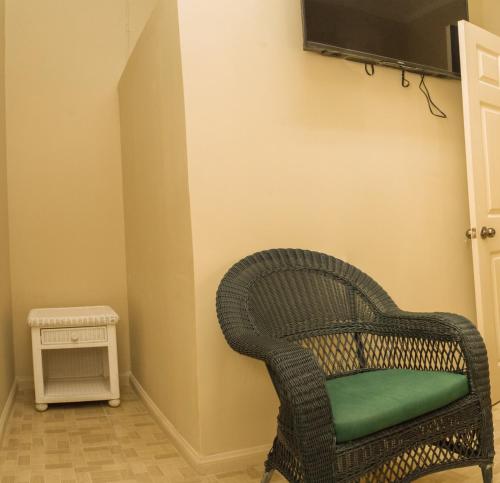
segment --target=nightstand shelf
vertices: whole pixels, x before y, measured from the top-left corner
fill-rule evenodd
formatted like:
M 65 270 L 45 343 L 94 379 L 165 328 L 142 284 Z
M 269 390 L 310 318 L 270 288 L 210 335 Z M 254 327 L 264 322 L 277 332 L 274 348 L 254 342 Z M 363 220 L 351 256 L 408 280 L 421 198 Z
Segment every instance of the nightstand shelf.
M 110 387 L 110 379 L 103 376 L 81 378 L 80 377 L 59 379 L 46 379 L 44 386 L 44 394 L 46 398 L 50 398 L 54 403 L 57 398 L 62 402 L 69 402 L 93 400 L 100 399 L 104 400 L 113 399 Z

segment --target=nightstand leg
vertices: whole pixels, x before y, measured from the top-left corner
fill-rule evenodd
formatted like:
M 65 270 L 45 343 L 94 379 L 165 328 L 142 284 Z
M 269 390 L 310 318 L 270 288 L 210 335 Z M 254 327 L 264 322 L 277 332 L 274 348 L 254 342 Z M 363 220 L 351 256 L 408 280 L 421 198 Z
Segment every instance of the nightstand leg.
M 39 412 L 43 412 L 47 410 L 48 408 L 48 404 L 44 403 L 36 403 L 35 405 L 35 409 Z
M 33 364 L 35 395 L 35 401 L 43 399 L 45 390 L 44 386 L 43 363 L 41 343 L 41 335 L 39 327 L 34 327 L 31 329 L 32 341 Z M 47 408 L 47 404 L 37 403 L 35 406 L 37 411 L 45 411 Z
M 108 403 L 109 406 L 115 408 L 119 406 L 120 406 L 121 402 L 120 399 L 111 399 L 113 400 L 109 400 Z

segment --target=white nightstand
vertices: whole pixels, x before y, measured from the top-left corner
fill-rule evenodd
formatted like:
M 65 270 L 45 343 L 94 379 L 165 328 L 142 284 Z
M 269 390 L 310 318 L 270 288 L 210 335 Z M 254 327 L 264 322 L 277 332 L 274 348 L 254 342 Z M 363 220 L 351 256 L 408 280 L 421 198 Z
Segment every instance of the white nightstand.
M 120 318 L 109 305 L 88 307 L 48 308 L 31 310 L 28 316 L 28 323 L 31 328 L 35 390 L 36 410 L 45 411 L 50 403 L 107 400 L 110 406 L 117 407 L 120 403 L 120 395 L 118 371 L 116 337 L 116 324 Z

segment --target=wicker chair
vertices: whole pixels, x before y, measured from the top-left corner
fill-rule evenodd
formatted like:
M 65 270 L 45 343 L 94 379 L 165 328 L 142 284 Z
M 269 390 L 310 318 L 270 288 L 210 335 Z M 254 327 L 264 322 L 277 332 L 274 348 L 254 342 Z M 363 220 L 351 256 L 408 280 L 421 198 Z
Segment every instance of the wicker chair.
M 277 434 L 265 464 L 264 482 L 268 482 L 274 470 L 278 470 L 288 481 L 305 483 L 334 482 L 409 482 L 423 475 L 452 468 L 476 465 L 481 467 L 484 482 L 491 482 L 494 451 L 489 379 L 486 351 L 481 337 L 473 325 L 461 316 L 444 313 L 412 313 L 401 311 L 383 289 L 367 275 L 345 262 L 324 254 L 304 250 L 276 249 L 253 254 L 234 265 L 224 277 L 217 292 L 217 314 L 226 339 L 234 350 L 265 362 L 280 400 Z M 355 438 L 358 427 L 355 421 L 343 428 L 342 438 L 328 385 L 341 383 L 334 395 L 342 396 L 342 384 L 359 378 L 393 374 L 452 376 L 465 381 L 466 393 L 443 406 L 394 425 Z M 362 397 L 352 403 L 364 404 Z M 371 410 L 369 399 L 364 410 Z

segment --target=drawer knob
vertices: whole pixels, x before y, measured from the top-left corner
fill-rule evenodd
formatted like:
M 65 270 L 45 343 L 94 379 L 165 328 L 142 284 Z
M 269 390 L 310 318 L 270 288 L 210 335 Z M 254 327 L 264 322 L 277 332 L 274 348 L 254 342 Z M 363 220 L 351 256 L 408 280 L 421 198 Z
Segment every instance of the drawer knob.
M 77 342 L 79 339 L 78 335 L 76 333 L 72 333 L 71 335 L 71 339 L 73 342 Z

